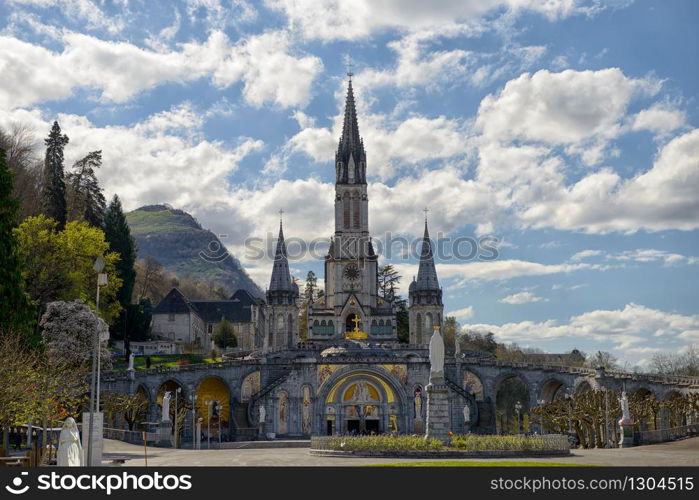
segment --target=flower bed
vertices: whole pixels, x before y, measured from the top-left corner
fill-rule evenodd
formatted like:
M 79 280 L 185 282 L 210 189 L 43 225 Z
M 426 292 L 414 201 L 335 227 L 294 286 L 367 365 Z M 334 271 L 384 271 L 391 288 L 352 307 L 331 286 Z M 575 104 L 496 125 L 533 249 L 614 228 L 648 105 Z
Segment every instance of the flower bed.
M 445 444 L 436 439 L 427 439 L 421 436 L 395 435 L 365 436 L 327 436 L 311 438 L 311 453 L 317 455 L 335 456 L 416 457 L 515 457 L 538 456 L 563 456 L 571 454 L 566 436 L 562 435 L 510 436 L 469 434 L 452 436 L 450 444 Z

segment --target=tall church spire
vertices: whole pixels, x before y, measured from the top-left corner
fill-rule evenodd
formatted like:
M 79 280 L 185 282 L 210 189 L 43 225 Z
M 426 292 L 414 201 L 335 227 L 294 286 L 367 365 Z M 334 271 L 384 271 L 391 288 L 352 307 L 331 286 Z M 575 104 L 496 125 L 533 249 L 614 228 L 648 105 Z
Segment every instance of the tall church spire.
M 439 286 L 433 255 L 433 251 L 428 229 L 427 218 L 425 218 L 425 225 L 417 279 L 415 288 L 418 290 L 438 290 Z
M 348 84 L 344 114 L 343 129 L 336 154 L 337 183 L 366 183 L 366 178 L 365 170 L 366 168 L 366 156 L 362 140 L 359 133 L 355 101 L 352 83 L 352 74 L 350 70 L 348 73 Z
M 280 219 L 279 234 L 276 249 L 269 291 L 291 291 L 295 285 L 292 280 L 290 274 L 286 247 L 283 233 L 282 222 Z

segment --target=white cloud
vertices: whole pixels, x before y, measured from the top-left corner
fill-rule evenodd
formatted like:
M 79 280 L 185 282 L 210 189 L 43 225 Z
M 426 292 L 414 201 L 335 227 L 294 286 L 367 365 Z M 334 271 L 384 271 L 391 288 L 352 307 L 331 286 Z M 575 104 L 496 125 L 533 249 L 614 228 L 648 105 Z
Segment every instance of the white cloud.
M 617 67 L 596 71 L 580 71 L 566 70 L 556 74 L 543 69 L 531 75 L 526 73 L 508 82 L 499 94 L 486 96 L 481 102 L 476 123 L 486 138 L 504 140 L 522 140 L 538 142 L 550 145 L 571 145 L 597 136 L 612 137 L 619 133 L 619 120 L 623 117 L 633 94 L 641 91 L 652 94 L 658 91 L 657 83 L 646 80 L 628 79 Z
M 45 9 L 60 9 L 68 18 L 83 20 L 86 24 L 86 28 L 92 30 L 104 29 L 113 34 L 120 32 L 124 29 L 126 23 L 122 16 L 116 15 L 107 15 L 100 9 L 96 3 L 90 0 L 7 0 L 7 3 L 16 7 L 27 6 L 37 7 Z
M 522 292 L 509 295 L 499 300 L 499 302 L 512 305 L 519 305 L 524 304 L 545 301 L 549 300 L 529 292 Z
M 520 277 L 539 276 L 563 273 L 569 273 L 581 270 L 603 270 L 606 266 L 595 265 L 584 263 L 571 264 L 567 263 L 561 264 L 545 264 L 534 262 L 518 260 L 497 260 L 484 262 L 470 262 L 459 264 L 437 264 L 437 269 L 440 279 L 451 278 L 459 279 L 465 282 L 471 280 L 506 280 Z
M 578 261 L 592 257 L 601 256 L 604 252 L 600 250 L 584 250 L 579 252 L 578 252 L 571 257 L 570 261 Z
M 546 2 L 535 0 L 438 0 L 430 2 L 407 2 L 399 0 L 374 1 L 368 0 L 267 0 L 267 5 L 272 8 L 284 12 L 289 19 L 290 26 L 301 31 L 307 38 L 326 40 L 354 40 L 368 37 L 374 32 L 389 29 L 412 31 L 445 27 L 457 23 L 474 23 L 480 21 L 481 17 L 491 12 L 508 9 L 514 12 L 525 9 L 538 12 L 552 20 L 565 17 L 579 12 L 589 14 L 595 10 L 585 6 L 587 2 L 580 0 L 550 0 Z
M 474 316 L 474 309 L 471 305 L 467 307 L 463 308 L 454 311 L 448 312 L 446 316 L 453 316 L 458 319 L 468 319 Z
M 214 31 L 204 43 L 191 42 L 180 45 L 180 50 L 161 52 L 147 50 L 126 42 L 113 42 L 74 32 L 63 32 L 61 40 L 65 48 L 59 53 L 8 36 L 0 37 L 0 43 L 6 50 L 0 51 L 0 69 L 7 77 L 0 82 L 0 107 L 11 109 L 47 100 L 68 98 L 76 88 L 97 89 L 101 99 L 106 101 L 125 102 L 141 92 L 167 82 L 185 83 L 209 76 L 216 87 L 225 88 L 239 81 L 243 82 L 243 95 L 247 102 L 257 106 L 270 102 L 286 107 L 304 105 L 310 97 L 310 86 L 323 65 L 316 56 L 295 56 L 290 54 L 291 47 L 288 34 L 280 31 L 251 36 L 232 44 L 222 31 Z
M 649 130 L 661 134 L 667 134 L 685 125 L 686 117 L 684 112 L 677 109 L 673 109 L 661 104 L 655 104 L 649 108 L 641 111 L 632 117 L 632 124 L 631 126 L 633 130 Z
M 554 320 L 539 322 L 528 321 L 498 325 L 465 325 L 465 328 L 480 331 L 492 331 L 501 341 L 538 341 L 565 338 L 589 338 L 598 342 L 608 341 L 616 344 L 615 348 L 621 350 L 632 348 L 636 349 L 662 347 L 667 348 L 667 341 L 692 340 L 699 329 L 699 315 L 683 315 L 654 309 L 631 303 L 618 310 L 597 310 L 571 317 L 567 323 L 561 324 Z
M 623 261 L 632 261 L 644 263 L 662 261 L 664 265 L 695 264 L 699 263 L 699 257 L 691 257 L 667 251 L 654 249 L 635 249 L 637 250 L 626 251 L 613 254 L 607 255 L 607 259 Z

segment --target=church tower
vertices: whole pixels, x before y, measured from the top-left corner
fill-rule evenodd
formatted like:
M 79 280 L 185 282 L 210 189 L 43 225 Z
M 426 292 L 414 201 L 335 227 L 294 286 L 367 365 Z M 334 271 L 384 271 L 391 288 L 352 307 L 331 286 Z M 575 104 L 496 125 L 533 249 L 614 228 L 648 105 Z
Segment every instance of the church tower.
M 346 97 L 342 132 L 335 157 L 335 171 L 336 177 L 334 206 L 335 230 L 325 262 L 325 296 L 310 307 L 308 320 L 310 340 L 335 340 L 343 338 L 356 327 L 375 340 L 397 340 L 394 301 L 378 297 L 378 257 L 374 251 L 368 228 L 368 201 L 366 171 L 366 154 L 359 130 L 352 81 L 352 73 L 348 73 L 349 78 Z
M 428 230 L 427 220 L 426 218 L 417 279 L 412 282 L 409 287 L 409 327 L 411 344 L 428 344 L 434 326 L 441 326 L 443 314 L 442 291 L 439 285 L 433 255 L 432 245 Z
M 267 302 L 266 315 L 266 323 L 264 345 L 265 350 L 276 347 L 291 347 L 296 345 L 298 341 L 298 307 L 297 302 L 299 295 L 298 285 L 293 281 L 290 274 L 286 247 L 281 220 L 280 225 L 270 285 L 266 293 Z

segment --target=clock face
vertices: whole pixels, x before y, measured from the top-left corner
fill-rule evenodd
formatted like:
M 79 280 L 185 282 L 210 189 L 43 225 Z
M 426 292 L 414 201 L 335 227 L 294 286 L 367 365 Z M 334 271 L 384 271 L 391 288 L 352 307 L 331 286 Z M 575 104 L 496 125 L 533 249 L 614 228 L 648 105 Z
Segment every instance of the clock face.
M 357 264 L 350 264 L 346 265 L 344 269 L 344 277 L 351 281 L 355 281 L 359 279 L 360 275 L 360 271 L 356 265 Z

